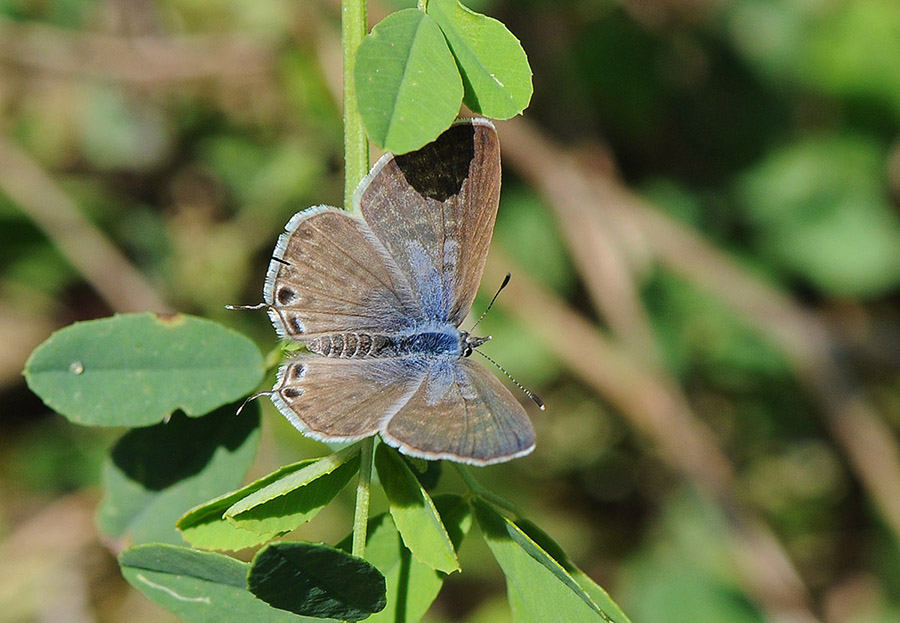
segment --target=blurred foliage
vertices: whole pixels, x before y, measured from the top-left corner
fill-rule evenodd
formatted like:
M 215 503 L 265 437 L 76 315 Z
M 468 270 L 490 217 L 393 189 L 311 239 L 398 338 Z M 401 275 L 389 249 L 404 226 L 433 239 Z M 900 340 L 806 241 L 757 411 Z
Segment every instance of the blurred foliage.
M 621 178 L 659 209 L 692 228 L 726 256 L 826 321 L 847 349 L 845 380 L 878 405 L 895 438 L 900 436 L 900 62 L 900 4 L 893 0 L 732 0 L 677 3 L 654 0 L 495 0 L 468 4 L 503 21 L 522 42 L 534 70 L 534 100 L 525 117 L 578 154 L 609 153 Z M 211 317 L 248 334 L 267 352 L 276 344 L 264 313 L 224 311 L 225 303 L 258 303 L 268 256 L 282 227 L 295 211 L 319 203 L 339 205 L 342 194 L 340 108 L 332 96 L 338 17 L 337 3 L 221 0 L 0 0 L 0 148 L 22 149 L 177 310 Z M 665 363 L 735 466 L 740 494 L 775 531 L 799 572 L 820 615 L 852 623 L 900 622 L 900 547 L 782 352 L 719 299 L 682 276 L 656 265 L 638 273 L 642 298 Z M 650 442 L 552 354 L 552 349 L 496 308 L 484 320 L 488 353 L 548 403 L 548 412 L 535 417 L 539 446 L 532 457 L 478 473 L 485 486 L 516 502 L 622 605 L 635 621 L 761 621 L 763 614 L 735 577 L 722 528 L 729 520 L 668 467 Z M 57 327 L 114 312 L 60 249 L 58 232 L 51 233 L 9 191 L 9 168 L 0 180 L 0 386 L 4 415 L 0 430 L 0 556 L 30 590 L 0 590 L 0 621 L 39 621 L 55 604 L 37 596 L 53 594 L 83 621 L 170 621 L 169 616 L 129 592 L 110 555 L 95 552 L 73 567 L 85 544 L 41 515 L 96 489 L 112 432 L 76 429 L 61 422 L 25 390 L 20 372 L 30 351 Z M 507 166 L 495 241 L 523 273 L 602 326 L 549 205 Z M 508 621 L 501 579 L 484 545 L 461 550 L 463 574 L 450 576 L 430 620 Z M 316 452 L 316 444 L 295 434 L 266 402 L 257 476 Z M 303 529 L 303 539 L 333 541 L 349 529 L 349 511 L 325 513 Z M 485 283 L 474 312 L 481 313 L 498 284 Z

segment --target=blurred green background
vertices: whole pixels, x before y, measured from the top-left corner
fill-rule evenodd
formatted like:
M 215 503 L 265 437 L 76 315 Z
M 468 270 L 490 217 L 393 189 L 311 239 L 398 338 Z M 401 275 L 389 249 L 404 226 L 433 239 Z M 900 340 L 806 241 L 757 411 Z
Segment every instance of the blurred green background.
M 534 69 L 535 97 L 524 118 L 499 123 L 505 167 L 503 199 L 478 314 L 507 270 L 514 279 L 482 326 L 496 338 L 484 350 L 546 401 L 547 412 L 531 411 L 539 437 L 533 456 L 478 472 L 484 484 L 517 503 L 620 603 L 636 623 L 795 621 L 878 623 L 900 621 L 900 4 L 895 0 L 508 0 L 470 2 L 471 7 L 500 19 L 520 38 Z M 179 310 L 219 320 L 252 336 L 265 352 L 278 346 L 264 313 L 224 311 L 225 303 L 258 303 L 268 256 L 283 225 L 295 211 L 320 202 L 339 206 L 342 197 L 339 4 L 312 0 L 0 0 L 0 620 L 4 622 L 174 621 L 126 585 L 92 524 L 105 452 L 121 431 L 78 428 L 50 412 L 26 388 L 20 373 L 29 352 L 59 326 L 120 311 Z M 509 622 L 502 576 L 480 539 L 470 537 L 462 551 L 463 574 L 450 577 L 428 621 Z M 264 442 L 252 476 L 324 450 L 296 433 L 264 400 Z M 299 538 L 335 542 L 351 530 L 350 496 L 298 531 Z M 372 21 L 410 3 L 371 4 Z

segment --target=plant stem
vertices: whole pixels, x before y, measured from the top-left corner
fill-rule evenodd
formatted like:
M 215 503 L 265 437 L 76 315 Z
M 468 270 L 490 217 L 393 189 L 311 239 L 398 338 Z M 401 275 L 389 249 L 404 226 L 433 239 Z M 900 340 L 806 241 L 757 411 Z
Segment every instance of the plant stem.
M 344 99 L 344 118 L 345 178 L 344 205 L 346 209 L 356 213 L 356 207 L 351 203 L 356 187 L 369 171 L 369 160 L 368 141 L 359 112 L 356 94 L 354 73 L 356 54 L 360 44 L 367 33 L 367 0 L 342 0 L 343 93 Z M 374 436 L 361 441 L 361 459 L 353 527 L 352 554 L 360 558 L 364 557 L 369 504 L 369 493 L 373 462 Z
M 472 493 L 495 505 L 504 509 L 511 513 L 516 518 L 520 518 L 525 516 L 517 505 L 486 489 L 472 476 L 467 466 L 455 462 L 454 465 L 461 476 Z
M 368 141 L 359 111 L 354 76 L 355 61 L 358 48 L 367 32 L 367 0 L 342 0 L 342 33 L 343 67 L 345 175 L 344 204 L 345 208 L 355 212 L 356 208 L 352 204 L 352 199 L 355 189 L 369 171 L 369 156 Z
M 352 545 L 352 554 L 360 558 L 364 557 L 365 550 L 369 503 L 369 498 L 373 461 L 375 437 L 373 436 L 361 441 L 360 468 L 357 487 L 356 504 L 354 519 Z

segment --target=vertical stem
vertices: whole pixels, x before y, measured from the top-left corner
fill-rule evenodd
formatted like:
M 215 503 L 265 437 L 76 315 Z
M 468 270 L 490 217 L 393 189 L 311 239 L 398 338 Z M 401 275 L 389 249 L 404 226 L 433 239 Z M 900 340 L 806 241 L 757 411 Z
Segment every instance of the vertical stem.
M 354 73 L 356 53 L 367 31 L 367 0 L 342 0 L 343 93 L 344 99 L 344 118 L 345 180 L 344 203 L 346 210 L 357 211 L 352 204 L 353 192 L 368 172 L 369 166 L 368 142 L 359 112 L 356 94 Z M 353 526 L 352 553 L 360 558 L 364 557 L 369 503 L 369 493 L 373 463 L 374 437 L 361 441 L 361 458 Z
M 372 472 L 375 436 L 361 440 L 360 472 L 359 472 L 353 530 L 352 547 L 352 554 L 358 557 L 363 558 L 365 551 L 369 501 L 369 495 Z
M 345 177 L 344 204 L 346 209 L 353 211 L 352 196 L 357 186 L 369 171 L 369 157 L 368 142 L 358 107 L 354 74 L 356 53 L 367 31 L 367 0 L 342 0 L 342 31 L 343 65 Z

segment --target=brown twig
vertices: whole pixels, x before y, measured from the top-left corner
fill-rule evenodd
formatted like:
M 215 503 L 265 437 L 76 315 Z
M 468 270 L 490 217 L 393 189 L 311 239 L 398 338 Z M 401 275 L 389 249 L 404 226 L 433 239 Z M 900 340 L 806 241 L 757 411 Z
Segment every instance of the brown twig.
M 119 311 L 170 311 L 169 307 L 145 278 L 99 230 L 85 218 L 72 199 L 61 190 L 53 178 L 32 159 L 9 141 L 0 136 L 0 187 L 32 220 L 48 237 L 68 260 L 93 287 L 112 309 Z

